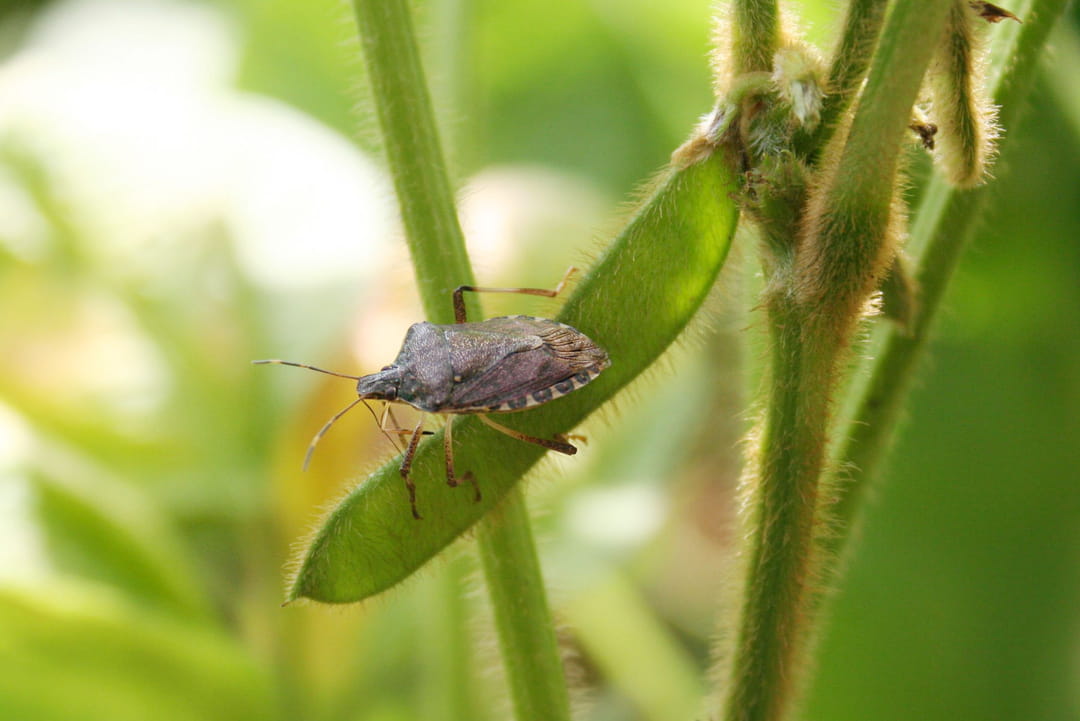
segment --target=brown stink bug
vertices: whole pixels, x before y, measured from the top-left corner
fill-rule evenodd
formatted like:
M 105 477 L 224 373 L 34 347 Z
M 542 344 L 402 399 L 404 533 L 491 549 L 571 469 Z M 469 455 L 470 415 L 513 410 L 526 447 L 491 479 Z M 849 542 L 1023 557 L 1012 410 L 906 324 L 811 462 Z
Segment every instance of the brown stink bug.
M 409 327 L 395 362 L 375 373 L 363 376 L 351 376 L 300 363 L 274 359 L 253 361 L 257 364 L 285 364 L 356 380 L 358 398 L 332 417 L 312 439 L 303 464 L 306 468 L 316 444 L 335 422 L 358 403 L 376 399 L 388 403 L 378 424 L 384 432 L 410 436 L 399 467 L 408 491 L 413 517 L 421 518 L 416 505 L 416 489 L 408 474 L 421 436 L 425 434 L 422 418 L 412 430 L 398 427 L 388 404 L 404 403 L 424 412 L 448 415 L 443 439 L 448 485 L 457 486 L 462 479 L 473 483 L 476 501 L 481 498 L 479 487 L 470 472 L 460 479 L 455 472 L 452 449 L 452 415 L 473 414 L 489 426 L 509 436 L 569 455 L 578 450 L 561 435 L 551 440 L 529 436 L 496 423 L 486 414 L 514 412 L 547 403 L 588 383 L 611 364 L 607 353 L 579 330 L 554 320 L 521 315 L 497 317 L 478 322 L 467 322 L 463 292 L 518 293 L 550 297 L 558 295 L 575 269 L 571 267 L 555 289 L 460 286 L 451 293 L 456 323 L 445 326 L 422 321 Z

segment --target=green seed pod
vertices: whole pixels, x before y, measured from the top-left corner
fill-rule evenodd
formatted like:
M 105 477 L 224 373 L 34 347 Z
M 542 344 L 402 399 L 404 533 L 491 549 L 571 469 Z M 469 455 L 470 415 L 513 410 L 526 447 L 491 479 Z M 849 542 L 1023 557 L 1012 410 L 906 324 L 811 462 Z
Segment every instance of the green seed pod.
M 950 183 L 961 188 L 973 187 L 984 181 L 994 151 L 994 143 L 1000 131 L 996 124 L 997 108 L 990 103 L 985 92 L 987 49 L 983 39 L 986 24 L 967 0 L 952 0 L 945 32 L 929 71 L 929 83 L 932 101 L 932 113 L 937 126 L 935 161 Z

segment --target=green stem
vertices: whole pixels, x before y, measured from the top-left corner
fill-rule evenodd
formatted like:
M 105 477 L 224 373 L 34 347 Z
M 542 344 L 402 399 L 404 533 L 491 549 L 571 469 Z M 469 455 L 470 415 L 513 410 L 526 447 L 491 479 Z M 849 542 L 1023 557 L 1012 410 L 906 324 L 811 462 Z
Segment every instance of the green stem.
M 845 484 L 835 511 L 839 523 L 835 534 L 829 541 L 832 563 L 842 557 L 850 538 L 869 485 L 879 475 L 918 361 L 925 349 L 931 328 L 945 291 L 972 230 L 973 224 L 991 191 L 987 186 L 965 191 L 951 188 L 939 175 L 931 182 L 913 228 L 911 242 L 917 257 L 921 309 L 910 330 L 884 328 L 877 331 L 870 381 L 860 389 L 861 399 L 835 466 L 846 469 L 851 481 Z M 1064 10 L 1067 0 L 1035 0 L 1020 29 L 1013 50 L 1008 53 L 994 96 L 995 103 L 1001 106 L 1000 120 L 1004 126 L 1013 130 L 1041 53 L 1051 29 Z
M 570 721 L 569 699 L 555 631 L 545 595 L 538 558 L 531 533 L 521 532 L 529 529 L 529 519 L 524 498 L 520 489 L 513 489 L 499 506 L 491 512 L 479 527 L 478 539 L 481 558 L 488 585 L 505 668 L 509 682 L 516 720 Z
M 779 13 L 776 0 L 736 0 L 734 8 L 734 29 L 733 50 L 737 75 L 750 72 L 771 70 L 773 57 L 779 44 Z
M 823 431 L 829 416 L 829 379 L 835 353 L 810 351 L 818 342 L 807 346 L 807 337 L 829 332 L 811 329 L 789 298 L 779 295 L 768 304 L 772 339 L 772 394 L 763 427 L 750 526 L 753 530 L 748 551 L 748 579 L 744 593 L 728 698 L 723 718 L 727 721 L 763 721 L 783 718 L 797 690 L 797 673 L 806 633 L 805 610 L 814 568 L 813 540 L 815 535 L 818 483 L 824 458 Z
M 869 66 L 885 15 L 888 0 L 851 0 L 845 19 L 844 27 L 830 67 L 829 76 L 830 97 L 827 103 L 836 106 L 838 112 L 846 108 L 857 92 Z
M 894 256 L 892 205 L 904 129 L 949 7 L 935 0 L 902 0 L 890 15 L 848 134 L 835 137 L 823 161 L 821 185 L 813 190 L 798 243 L 779 244 L 766 302 L 772 343 L 770 394 L 757 456 L 754 496 L 748 508 L 750 528 L 745 587 L 724 718 L 728 721 L 777 721 L 787 715 L 798 689 L 814 609 L 813 586 L 820 563 L 815 547 L 822 522 L 818 500 L 838 364 L 845 356 L 864 303 Z
M 824 100 L 820 125 L 808 148 L 813 149 L 823 147 L 836 129 L 837 121 L 848 108 L 855 97 L 865 76 L 875 49 L 888 4 L 887 0 L 850 0 L 840 40 L 834 53 L 828 76 L 828 94 Z
M 810 315 L 825 324 L 831 320 L 835 336 L 829 342 L 846 347 L 870 293 L 877 289 L 894 261 L 900 236 L 895 208 L 902 141 L 920 85 L 941 34 L 950 4 L 932 0 L 907 0 L 897 5 L 890 15 L 848 132 L 834 137 L 824 152 L 820 170 L 821 179 L 807 202 L 791 288 Z
M 858 205 L 884 208 L 892 201 L 897 163 L 901 148 L 900 138 L 910 121 L 911 109 L 941 32 L 950 4 L 939 0 L 900 0 L 893 9 L 882 33 L 865 88 L 859 101 L 833 185 L 836 200 L 850 206 Z
M 428 320 L 439 323 L 453 323 L 450 295 L 453 287 L 474 282 L 438 137 L 436 125 L 406 0 L 354 0 L 362 46 L 420 293 Z M 527 514 L 520 503 L 509 502 L 503 518 L 483 521 L 478 541 L 485 568 L 485 578 L 499 622 L 497 627 L 516 708 L 527 710 L 543 708 L 544 715 L 520 714 L 519 719 L 569 719 L 568 695 Z
M 453 323 L 453 315 L 449 297 L 455 286 L 474 282 L 456 212 L 453 192 L 447 173 L 431 102 L 414 34 L 410 9 L 406 0 L 353 0 L 362 47 L 385 149 L 389 163 L 425 315 L 433 323 Z

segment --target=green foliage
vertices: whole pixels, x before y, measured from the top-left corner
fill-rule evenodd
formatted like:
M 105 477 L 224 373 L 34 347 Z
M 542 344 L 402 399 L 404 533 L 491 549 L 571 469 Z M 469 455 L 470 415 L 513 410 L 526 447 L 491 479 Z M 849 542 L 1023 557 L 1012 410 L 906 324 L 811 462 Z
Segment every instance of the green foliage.
M 846 525 L 836 531 L 831 508 L 835 494 L 826 464 L 836 394 L 843 388 L 839 373 L 847 362 L 855 330 L 883 279 L 896 269 L 906 214 L 899 197 L 904 183 L 900 170 L 901 139 L 926 74 L 936 92 L 933 110 L 941 120 L 941 145 L 952 159 L 946 165 L 956 186 L 972 186 L 982 176 L 995 132 L 992 113 L 974 99 L 983 94 L 980 71 L 986 61 L 973 44 L 975 25 L 984 21 L 976 7 L 964 1 L 950 4 L 914 0 L 897 3 L 884 21 L 872 60 L 845 63 L 852 67 L 868 67 L 867 78 L 850 118 L 841 116 L 827 143 L 819 148 L 784 139 L 773 118 L 780 105 L 768 89 L 742 101 L 739 133 L 730 138 L 752 165 L 764 168 L 764 180 L 747 183 L 762 230 L 771 362 L 763 417 L 745 481 L 744 521 L 748 532 L 746 569 L 723 713 L 728 720 L 777 720 L 789 717 L 797 700 L 821 606 L 815 601 L 824 580 L 822 547 L 848 532 Z M 899 355 L 905 360 L 877 365 L 862 406 L 875 416 L 857 418 L 853 433 L 874 439 L 866 444 L 879 460 L 895 427 L 895 411 L 906 385 L 914 350 Z M 853 5 L 846 32 L 873 36 L 879 32 L 865 6 Z M 910 325 L 892 331 L 898 348 L 917 349 L 923 325 L 913 335 Z M 806 154 L 806 167 L 793 182 L 775 173 L 775 168 L 797 164 L 799 152 Z M 938 237 L 926 256 L 932 264 L 939 246 L 954 256 L 960 241 Z M 785 77 L 790 61 L 782 50 L 775 55 L 774 80 Z M 919 314 L 931 318 L 941 297 L 932 291 Z M 872 40 L 844 40 L 841 49 L 870 51 Z M 944 282 L 954 265 L 942 262 L 929 272 Z M 807 125 L 805 115 L 788 99 L 795 125 Z M 735 53 L 744 52 L 737 27 L 732 41 Z M 853 472 L 856 476 L 874 469 L 864 464 Z M 1061 5 L 1036 8 L 1052 15 Z M 927 68 L 936 50 L 942 60 Z M 846 82 L 857 83 L 859 78 L 839 74 Z
M 791 32 L 773 2 L 739 2 L 734 13 L 751 75 L 718 82 L 729 94 L 628 213 L 624 229 L 600 230 L 616 199 L 665 162 L 711 99 L 705 60 L 710 2 L 589 4 L 566 0 L 475 5 L 435 1 L 413 11 L 451 180 L 441 194 L 411 190 L 416 208 L 447 220 L 452 186 L 502 164 L 498 201 L 471 184 L 460 202 L 489 201 L 486 225 L 466 220 L 472 261 L 483 284 L 549 286 L 571 262 L 584 271 L 565 304 L 499 299 L 498 311 L 564 318 L 608 347 L 615 364 L 590 387 L 507 423 L 541 436 L 583 425 L 589 442 L 575 458 L 538 461 L 538 451 L 469 421 L 454 424 L 459 468 L 475 471 L 485 498 L 444 485 L 439 434 L 423 443 L 415 474 L 424 521 L 412 520 L 394 454 L 364 414 L 348 415 L 324 441 L 309 473 L 298 472 L 307 437 L 351 395 L 345 382 L 249 367 L 250 359 L 280 355 L 361 374 L 389 361 L 409 321 L 450 312 L 449 288 L 471 277 L 462 245 L 437 246 L 445 221 L 423 226 L 412 266 L 354 230 L 379 227 L 377 212 L 329 160 L 392 147 L 375 122 L 375 77 L 362 66 L 353 20 L 339 2 L 279 3 L 238 0 L 208 5 L 36 3 L 0 16 L 0 435 L 0 717 L 18 719 L 484 719 L 565 717 L 568 707 L 554 643 L 565 653 L 573 718 L 584 720 L 711 718 L 728 680 L 708 668 L 738 636 L 728 620 L 742 606 L 787 599 L 760 586 L 756 602 L 734 584 L 736 442 L 748 422 L 743 386 L 774 353 L 745 348 L 759 329 L 813 354 L 801 309 L 777 309 L 779 281 L 799 267 L 795 227 L 809 198 L 830 213 L 822 187 L 848 188 L 851 217 L 879 233 L 880 215 L 896 212 L 896 169 L 909 170 L 911 284 L 885 290 L 886 312 L 909 320 L 903 336 L 886 319 L 855 319 L 850 361 L 840 361 L 833 436 L 823 466 L 845 466 L 816 491 L 842 524 L 806 575 L 776 574 L 798 586 L 835 567 L 847 569 L 835 601 L 796 607 L 818 673 L 803 678 L 805 719 L 1065 718 L 1074 713 L 1076 608 L 1078 381 L 1077 207 L 1078 132 L 1069 61 L 1049 68 L 1052 91 L 1039 87 L 1036 63 L 1063 2 L 1040 0 L 1008 8 L 1025 21 L 989 27 L 990 77 L 1005 142 L 995 181 L 966 192 L 947 185 L 920 150 L 901 147 L 907 113 L 888 109 L 889 138 L 871 121 L 852 180 L 819 171 L 837 167 L 865 97 L 857 93 L 877 48 L 897 51 L 900 35 L 875 31 L 910 2 L 851 1 L 843 24 L 832 2 L 797 3 L 810 38 L 840 28 L 824 62 Z M 294 280 L 268 282 L 251 242 L 251 218 L 265 218 L 259 232 L 297 227 Z M 745 272 L 753 235 L 744 228 L 718 285 L 738 207 L 765 232 L 765 295 Z M 338 224 L 361 254 L 335 248 L 338 281 L 317 285 L 303 274 Z M 330 226 L 282 212 L 302 197 L 322 214 L 342 192 L 349 201 Z M 281 603 L 283 594 L 346 601 L 392 586 L 382 598 L 348 609 Z M 888 66 L 867 93 L 909 106 Z M 269 177 L 298 181 L 259 203 L 245 192 Z M 813 373 L 790 388 L 788 412 L 803 413 Z M 208 91 L 191 76 L 239 53 Z M 156 64 L 177 43 L 193 52 L 182 65 Z M 220 183 L 260 155 L 268 160 L 233 186 Z M 1040 89 L 1023 130 L 1015 117 L 1031 87 Z M 506 660 L 506 679 L 492 675 L 494 634 Z M 447 174 L 403 145 L 418 173 Z M 298 167 L 275 154 L 293 146 L 314 160 Z M 512 223 L 524 196 L 531 212 L 528 233 Z M 297 127 L 334 139 L 325 155 Z M 902 222 L 885 229 L 890 249 L 906 233 Z M 757 133 L 750 153 L 737 152 L 745 128 Z M 1057 44 L 1077 48 L 1075 18 Z M 888 486 L 873 485 L 892 447 Z M 149 32 L 137 22 L 147 13 L 165 13 Z M 764 96 L 769 110 L 755 119 L 750 107 Z M 954 274 L 966 244 L 979 247 Z M 496 217 L 500 244 L 484 239 Z M 559 168 L 542 177 L 523 163 Z
M 135 606 L 116 593 L 91 584 L 53 585 L 22 592 L 9 588 L 0 595 L 0 620 L 6 631 L 0 658 L 0 712 L 7 718 L 36 719 L 142 719 L 151 708 L 156 718 L 180 721 L 187 719 L 271 719 L 279 717 L 269 674 L 258 668 L 246 651 L 213 627 L 179 621 Z

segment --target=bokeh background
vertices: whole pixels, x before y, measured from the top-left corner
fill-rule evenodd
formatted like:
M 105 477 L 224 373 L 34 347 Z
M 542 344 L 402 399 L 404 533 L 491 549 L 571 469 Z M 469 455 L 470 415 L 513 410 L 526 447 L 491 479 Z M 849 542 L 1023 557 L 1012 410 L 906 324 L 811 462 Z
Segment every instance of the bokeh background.
M 333 499 L 394 453 L 362 410 L 345 419 L 324 441 L 308 474 L 299 465 L 310 435 L 352 396 L 349 382 L 285 368 L 251 367 L 253 358 L 285 357 L 353 373 L 374 371 L 393 358 L 407 325 L 421 316 L 374 127 L 349 7 L 338 0 L 58 0 L 0 3 L 0 719 L 333 719 L 371 721 L 445 718 L 454 693 L 477 720 L 508 716 L 484 596 L 467 541 L 385 598 L 349 608 L 279 607 L 291 555 Z M 805 710 L 807 719 L 1078 719 L 1080 714 L 1080 88 L 1080 14 L 1074 6 L 1057 34 L 1022 122 L 999 165 L 993 201 L 955 281 L 882 490 L 876 495 L 825 635 Z M 745 408 L 760 356 L 742 341 L 754 332 L 752 238 L 741 236 L 704 321 L 643 381 L 587 427 L 589 447 L 571 462 L 546 461 L 529 481 L 547 578 L 579 693 L 580 718 L 592 720 L 698 718 L 730 553 L 740 438 L 754 416 Z M 663 162 L 711 103 L 707 62 L 710 1 L 430 0 L 417 5 L 419 30 L 478 279 L 489 284 L 552 286 L 569 263 L 587 263 L 610 234 L 626 197 Z M 838 14 L 833 0 L 799 2 L 809 36 L 827 47 Z M 551 313 L 551 301 L 501 297 L 486 303 L 490 312 Z M 470 649 L 471 663 L 454 677 L 440 663 L 454 642 Z M 925 160 L 913 157 L 913 195 L 928 172 Z

